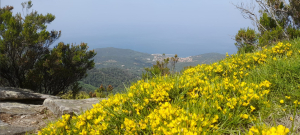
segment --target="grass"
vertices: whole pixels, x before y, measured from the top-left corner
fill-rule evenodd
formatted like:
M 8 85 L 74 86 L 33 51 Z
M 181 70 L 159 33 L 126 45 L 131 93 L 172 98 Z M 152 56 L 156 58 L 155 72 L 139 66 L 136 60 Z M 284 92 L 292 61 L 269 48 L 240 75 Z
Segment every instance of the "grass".
M 39 134 L 79 134 L 83 135 L 90 134 L 197 134 L 300 134 L 299 112 L 300 80 L 299 72 L 300 66 L 300 38 L 292 41 L 280 43 L 253 53 L 231 55 L 220 61 L 208 65 L 204 64 L 185 70 L 182 74 L 178 74 L 169 76 L 159 76 L 146 81 L 140 80 L 130 86 L 125 94 L 118 94 L 111 96 L 108 100 L 104 100 L 97 104 L 91 109 L 78 116 L 72 117 L 65 115 L 58 121 L 51 123 L 39 132 Z

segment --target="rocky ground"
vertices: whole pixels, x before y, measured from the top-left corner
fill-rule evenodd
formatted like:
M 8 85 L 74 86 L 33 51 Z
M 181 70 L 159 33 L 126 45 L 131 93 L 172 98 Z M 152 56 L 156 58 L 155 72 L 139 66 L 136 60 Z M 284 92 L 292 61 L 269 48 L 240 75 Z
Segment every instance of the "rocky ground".
M 0 135 L 22 135 L 26 133 L 37 133 L 38 130 L 46 126 L 50 122 L 52 122 L 60 118 L 64 114 L 74 114 L 78 115 L 84 111 L 88 109 L 92 108 L 92 104 L 95 104 L 99 102 L 104 99 L 93 98 L 78 100 L 72 100 L 60 99 L 59 97 L 43 94 L 35 93 L 32 91 L 25 89 L 14 88 L 8 87 L 0 87 Z
M 5 131 L 4 133 L 2 132 L 0 134 L 3 135 L 8 133 L 11 134 L 25 134 L 26 132 L 29 133 L 37 133 L 38 130 L 46 126 L 47 124 L 48 123 L 56 120 L 60 117 L 58 117 L 51 112 L 51 111 L 46 108 L 41 106 L 36 105 L 32 107 L 34 107 L 39 109 L 41 111 L 36 111 L 33 113 L 14 114 L 6 113 L 0 113 L 0 126 L 0 131 Z

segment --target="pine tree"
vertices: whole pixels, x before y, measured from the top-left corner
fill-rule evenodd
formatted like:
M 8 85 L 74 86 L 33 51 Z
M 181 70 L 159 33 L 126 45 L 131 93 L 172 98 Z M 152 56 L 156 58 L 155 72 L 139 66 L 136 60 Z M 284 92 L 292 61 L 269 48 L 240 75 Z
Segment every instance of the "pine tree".
M 60 43 L 51 50 L 49 47 L 61 36 L 61 31 L 46 31 L 47 25 L 55 19 L 55 16 L 49 13 L 45 15 L 41 14 L 34 10 L 23 18 L 19 12 L 15 15 L 12 14 L 13 6 L 7 6 L 0 9 L 0 85 L 5 86 L 25 88 L 31 89 L 37 92 L 56 95 L 60 92 L 66 92 L 72 86 L 77 89 L 78 88 L 77 81 L 86 76 L 86 71 L 94 67 L 94 61 L 89 59 L 94 57 L 96 53 L 93 51 L 87 51 L 88 47 L 84 42 L 79 45 L 72 45 Z M 23 8 L 30 9 L 33 2 L 29 1 L 22 4 Z

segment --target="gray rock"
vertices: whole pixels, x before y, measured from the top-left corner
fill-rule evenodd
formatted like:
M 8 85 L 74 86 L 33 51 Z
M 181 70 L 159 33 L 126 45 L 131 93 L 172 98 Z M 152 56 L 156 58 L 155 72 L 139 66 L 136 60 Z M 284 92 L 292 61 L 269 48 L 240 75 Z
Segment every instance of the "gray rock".
M 44 110 L 45 109 L 47 108 L 41 105 L 32 105 L 19 103 L 13 102 L 0 102 L 0 113 L 4 113 L 14 115 L 24 115 L 35 114 L 40 112 Z
M 6 126 L 9 125 L 1 120 L 0 121 L 0 127 L 2 126 Z
M 0 135 L 15 135 L 24 134 L 29 131 L 35 131 L 40 128 L 46 126 L 47 123 L 56 119 L 67 113 L 70 114 L 74 114 L 78 115 L 87 110 L 93 108 L 92 104 L 98 103 L 102 100 L 108 98 L 97 99 L 99 98 L 94 98 L 78 100 L 72 100 L 60 99 L 60 97 L 43 94 L 37 93 L 27 89 L 14 88 L 10 87 L 0 87 Z
M 60 97 L 44 94 L 36 93 L 28 89 L 15 88 L 11 87 L 1 87 L 0 85 L 0 103 L 2 99 L 2 101 L 13 100 L 36 100 L 38 99 L 43 100 L 48 98 L 59 99 L 60 99 Z
M 0 135 L 20 135 L 24 134 L 29 131 L 36 130 L 36 128 L 34 127 L 22 127 L 18 126 L 4 125 L 5 126 L 0 126 Z
M 57 99 L 46 99 L 43 104 L 46 107 L 54 113 L 55 115 L 60 116 L 64 114 L 70 114 L 74 113 L 74 114 L 78 115 L 93 107 L 92 104 L 94 104 L 98 103 L 102 100 L 107 98 L 91 98 L 87 99 L 75 100 Z

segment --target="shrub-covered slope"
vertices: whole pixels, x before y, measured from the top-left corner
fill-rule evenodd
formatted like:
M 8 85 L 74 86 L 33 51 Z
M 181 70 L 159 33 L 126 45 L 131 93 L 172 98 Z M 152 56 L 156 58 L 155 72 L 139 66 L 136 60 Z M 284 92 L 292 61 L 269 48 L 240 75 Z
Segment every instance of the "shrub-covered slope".
M 117 94 L 95 105 L 92 109 L 85 112 L 81 115 L 70 118 L 70 115 L 65 115 L 55 123 L 51 123 L 39 132 L 39 134 L 79 134 L 83 135 L 90 134 L 196 134 L 292 134 L 299 134 L 299 117 L 298 112 L 299 107 L 300 85 L 299 73 L 300 65 L 300 39 L 284 43 L 279 43 L 270 48 L 264 48 L 259 52 L 228 56 L 220 61 L 209 65 L 205 64 L 201 65 L 185 70 L 182 74 L 171 76 L 160 76 L 151 80 L 144 81 L 140 80 L 135 83 L 128 89 L 126 94 Z
M 138 75 L 127 70 L 119 68 L 113 67 L 109 68 L 93 69 L 88 71 L 88 76 L 80 81 L 84 82 L 83 83 L 91 85 L 97 88 L 102 84 L 106 87 L 111 84 L 114 88 L 112 92 L 115 93 L 120 93 L 124 91 L 125 86 L 131 85 L 130 84 L 130 83 L 135 81 L 138 80 Z M 94 92 L 95 89 L 94 88 L 92 92 Z

